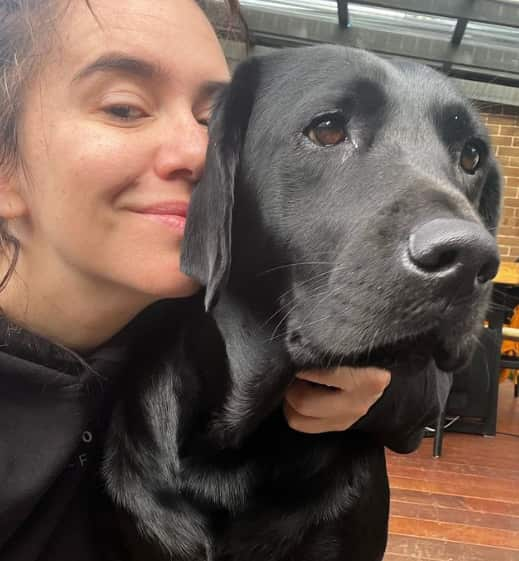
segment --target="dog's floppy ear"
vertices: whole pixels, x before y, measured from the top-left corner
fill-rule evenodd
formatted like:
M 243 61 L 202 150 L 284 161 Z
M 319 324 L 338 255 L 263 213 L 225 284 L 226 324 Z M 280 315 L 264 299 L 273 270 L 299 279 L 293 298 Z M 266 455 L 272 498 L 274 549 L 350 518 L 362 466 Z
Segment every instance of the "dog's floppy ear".
M 190 203 L 184 236 L 181 260 L 181 270 L 206 286 L 205 306 L 208 311 L 217 300 L 219 289 L 225 285 L 229 275 L 231 263 L 231 236 L 235 186 L 239 167 L 241 150 L 245 137 L 258 81 L 259 63 L 256 59 L 252 58 L 238 66 L 230 84 L 219 93 L 213 111 L 209 127 L 209 142 L 205 168 L 202 179 L 195 189 Z
M 495 236 L 500 217 L 502 190 L 502 177 L 498 162 L 494 161 L 487 175 L 483 188 L 479 205 L 479 212 L 487 229 Z

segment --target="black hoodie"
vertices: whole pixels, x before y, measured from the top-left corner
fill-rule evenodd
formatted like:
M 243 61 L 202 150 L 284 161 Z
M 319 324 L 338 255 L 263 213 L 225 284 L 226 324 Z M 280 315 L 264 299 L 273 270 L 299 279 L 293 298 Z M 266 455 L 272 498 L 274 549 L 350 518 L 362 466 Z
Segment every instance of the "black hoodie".
M 124 364 L 124 355 L 116 343 L 103 348 L 84 360 L 1 319 L 0 328 L 0 561 L 99 561 L 117 558 L 117 534 L 111 526 L 113 518 L 109 502 L 104 496 L 97 475 L 103 437 L 111 409 L 114 383 Z

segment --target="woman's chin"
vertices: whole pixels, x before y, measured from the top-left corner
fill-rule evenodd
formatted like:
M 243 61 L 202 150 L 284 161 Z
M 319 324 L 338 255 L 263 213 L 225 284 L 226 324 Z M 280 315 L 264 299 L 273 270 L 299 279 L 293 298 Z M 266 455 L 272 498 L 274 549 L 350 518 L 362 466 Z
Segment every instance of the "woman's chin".
M 200 290 L 201 286 L 196 280 L 183 274 L 183 273 L 178 272 L 168 279 L 156 279 L 156 282 L 147 288 L 147 292 L 158 301 L 158 299 L 175 298 L 184 298 L 192 296 Z M 161 282 L 161 280 L 167 280 L 167 282 Z

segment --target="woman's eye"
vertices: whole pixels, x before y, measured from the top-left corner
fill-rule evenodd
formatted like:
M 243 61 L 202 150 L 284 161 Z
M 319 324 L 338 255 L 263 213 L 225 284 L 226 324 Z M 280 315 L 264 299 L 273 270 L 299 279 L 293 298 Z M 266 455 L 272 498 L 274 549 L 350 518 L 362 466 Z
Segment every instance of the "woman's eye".
M 480 166 L 482 160 L 482 156 L 480 148 L 476 143 L 472 142 L 466 142 L 461 152 L 460 159 L 460 166 L 466 173 L 470 174 L 474 174 Z
M 347 140 L 346 125 L 344 116 L 340 113 L 335 113 L 331 114 L 328 114 L 317 117 L 305 131 L 305 135 L 315 144 L 325 147 L 337 145 Z
M 103 111 L 110 116 L 112 116 L 121 121 L 130 121 L 139 119 L 145 117 L 146 115 L 145 111 L 134 106 L 127 104 L 114 104 L 104 108 Z

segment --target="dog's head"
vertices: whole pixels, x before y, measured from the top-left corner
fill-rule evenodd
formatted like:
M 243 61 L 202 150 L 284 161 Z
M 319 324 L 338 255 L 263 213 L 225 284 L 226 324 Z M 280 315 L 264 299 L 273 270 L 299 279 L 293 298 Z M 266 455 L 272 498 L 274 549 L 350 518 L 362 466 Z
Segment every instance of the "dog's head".
M 419 64 L 388 62 L 363 51 L 327 46 L 285 50 L 243 63 L 217 101 L 210 127 L 210 138 L 205 175 L 193 195 L 187 222 L 182 268 L 206 285 L 206 306 L 212 307 L 220 291 L 231 286 L 242 292 L 267 290 L 275 301 L 276 315 L 270 319 L 272 334 L 284 336 L 287 350 L 297 367 L 339 363 L 389 365 L 433 356 L 441 368 L 451 369 L 466 360 L 482 320 L 499 259 L 494 238 L 499 216 L 500 176 L 485 129 L 474 110 L 445 77 Z

